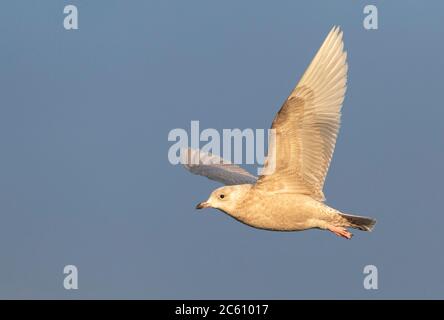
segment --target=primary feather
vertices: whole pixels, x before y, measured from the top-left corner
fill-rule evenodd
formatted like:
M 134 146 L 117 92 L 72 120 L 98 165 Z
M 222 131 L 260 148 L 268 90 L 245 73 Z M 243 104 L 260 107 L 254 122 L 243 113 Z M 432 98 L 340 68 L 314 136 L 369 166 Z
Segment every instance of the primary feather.
M 323 201 L 325 198 L 322 190 L 334 149 L 340 124 L 341 109 L 346 89 L 347 71 L 346 53 L 343 49 L 342 32 L 335 26 L 330 32 L 301 79 L 277 114 L 272 124 L 272 128 L 275 132 L 275 138 L 270 140 L 270 146 L 265 168 L 257 183 L 257 188 L 265 187 L 270 190 L 303 194 L 309 195 L 316 200 Z

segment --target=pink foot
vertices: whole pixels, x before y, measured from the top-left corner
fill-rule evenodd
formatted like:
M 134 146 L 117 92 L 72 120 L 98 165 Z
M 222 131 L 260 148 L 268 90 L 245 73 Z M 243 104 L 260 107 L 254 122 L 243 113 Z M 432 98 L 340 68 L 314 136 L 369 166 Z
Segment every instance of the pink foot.
M 333 226 L 329 225 L 331 226 L 328 226 L 328 230 L 332 232 L 338 236 L 343 237 L 347 239 L 351 239 L 353 235 L 353 234 L 349 232 L 346 228 Z

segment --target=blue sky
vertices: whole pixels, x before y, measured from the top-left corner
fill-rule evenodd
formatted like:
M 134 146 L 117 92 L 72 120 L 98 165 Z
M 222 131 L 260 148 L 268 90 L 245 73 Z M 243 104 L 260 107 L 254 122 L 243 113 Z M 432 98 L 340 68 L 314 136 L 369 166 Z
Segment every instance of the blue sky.
M 438 1 L 372 1 L 379 9 L 379 30 L 369 31 L 362 27 L 364 1 L 178 1 L 2 1 L 0 13 L 0 149 L 0 298 L 444 298 L 444 258 L 442 252 L 444 218 L 441 205 L 444 155 L 443 61 L 444 3 Z M 342 127 L 324 190 L 328 204 L 343 211 L 375 217 L 379 222 L 372 234 L 357 231 L 352 241 L 342 240 L 327 232 L 274 233 L 250 228 L 215 210 L 197 211 L 193 207 L 219 185 L 168 163 L 168 132 L 176 127 L 189 130 L 190 120 L 199 120 L 202 128 L 268 128 L 280 105 L 292 89 L 333 25 L 342 26 L 349 63 L 349 85 L 343 109 Z M 63 28 L 63 5 L 76 4 L 79 11 L 79 30 L 67 31 Z M 371 263 L 379 267 L 379 290 L 368 291 L 363 288 L 363 267 Z M 68 291 L 63 288 L 63 266 L 75 264 L 79 271 L 79 289 Z

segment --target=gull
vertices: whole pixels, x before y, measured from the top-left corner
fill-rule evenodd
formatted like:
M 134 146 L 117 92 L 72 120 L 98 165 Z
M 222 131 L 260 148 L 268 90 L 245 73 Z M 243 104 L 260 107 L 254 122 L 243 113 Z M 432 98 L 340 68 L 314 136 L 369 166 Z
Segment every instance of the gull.
M 348 67 L 343 42 L 343 32 L 334 25 L 297 85 L 283 104 L 272 122 L 273 139 L 270 138 L 268 154 L 260 176 L 256 177 L 240 167 L 212 154 L 193 149 L 184 149 L 181 153 L 181 163 L 191 172 L 225 184 L 226 185 L 213 191 L 207 200 L 198 204 L 196 209 L 215 208 L 227 214 L 240 222 L 255 228 L 276 231 L 300 231 L 310 229 L 327 230 L 343 238 L 351 239 L 352 235 L 347 228 L 352 228 L 371 232 L 377 220 L 371 218 L 343 213 L 325 204 L 323 187 L 333 153 L 340 125 L 341 111 L 346 89 Z

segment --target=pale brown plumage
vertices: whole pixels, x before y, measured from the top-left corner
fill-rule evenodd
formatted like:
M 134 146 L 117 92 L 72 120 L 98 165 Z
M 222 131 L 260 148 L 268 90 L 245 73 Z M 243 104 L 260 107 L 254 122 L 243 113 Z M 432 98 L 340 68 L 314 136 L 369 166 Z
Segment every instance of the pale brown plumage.
M 258 187 L 265 185 L 268 190 L 291 192 L 308 195 L 317 200 L 323 201 L 325 198 L 322 190 L 333 152 L 340 124 L 340 113 L 346 89 L 347 71 L 346 54 L 343 50 L 342 33 L 338 28 L 334 27 L 330 32 L 316 55 L 299 82 L 277 114 L 271 127 L 276 131 L 275 143 L 271 143 L 269 160 L 266 166 L 270 167 L 258 181 Z
M 324 204 L 325 197 L 322 190 L 333 153 L 340 124 L 341 110 L 346 89 L 347 71 L 346 53 L 343 49 L 342 32 L 335 26 L 330 32 L 299 82 L 279 111 L 272 123 L 273 135 L 270 140 L 269 151 L 264 170 L 256 183 L 253 176 L 238 166 L 231 164 L 221 164 L 221 158 L 211 155 L 207 155 L 214 161 L 211 165 L 199 163 L 185 165 L 193 173 L 203 175 L 231 186 L 223 187 L 215 190 L 207 201 L 199 204 L 198 208 L 213 207 L 221 210 L 240 221 L 256 228 L 284 231 L 296 231 L 314 228 L 327 229 L 340 236 L 350 238 L 351 234 L 344 227 L 351 227 L 367 231 L 371 231 L 375 223 L 373 219 L 345 214 Z M 200 151 L 188 150 L 186 154 L 203 157 Z

